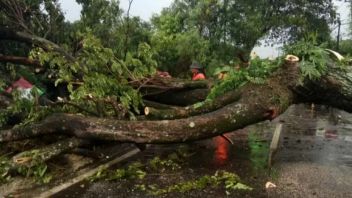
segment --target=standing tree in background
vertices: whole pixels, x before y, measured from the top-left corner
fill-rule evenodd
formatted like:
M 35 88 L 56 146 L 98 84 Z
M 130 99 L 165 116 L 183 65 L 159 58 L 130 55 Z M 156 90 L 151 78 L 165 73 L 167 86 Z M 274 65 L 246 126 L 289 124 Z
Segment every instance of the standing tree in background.
M 96 37 L 102 40 L 103 44 L 110 47 L 111 46 L 116 45 L 116 39 L 114 36 L 114 31 L 121 23 L 122 11 L 119 6 L 119 0 L 106 1 L 108 0 L 76 0 L 82 6 L 81 15 L 81 19 L 79 22 L 80 30 L 85 31 L 85 29 L 91 29 Z
M 197 59 L 201 62 L 208 64 L 215 60 L 216 65 L 222 62 L 227 62 L 237 57 L 243 61 L 247 62 L 251 51 L 261 38 L 269 35 L 271 39 L 277 39 L 288 42 L 296 41 L 313 32 L 318 34 L 319 41 L 327 41 L 330 37 L 329 24 L 333 23 L 335 19 L 335 12 L 332 1 L 328 0 L 315 0 L 311 1 L 299 0 L 288 1 L 280 0 L 241 0 L 237 1 L 223 0 L 207 0 L 203 1 L 187 0 L 175 0 L 170 7 L 163 10 L 160 16 L 153 17 L 153 23 L 156 28 L 156 41 L 154 44 L 162 56 L 173 54 L 170 60 L 160 59 L 158 63 L 172 67 L 171 61 L 175 65 L 175 57 L 183 57 L 182 52 L 178 53 L 179 52 L 167 44 L 173 43 L 183 45 L 185 44 L 179 41 L 179 35 L 190 35 L 194 37 L 195 31 L 199 37 L 195 42 L 207 43 L 207 51 L 199 52 L 199 49 L 194 49 L 193 53 L 189 53 L 188 57 L 178 60 L 185 63 L 184 59 L 188 59 L 188 63 L 193 59 Z M 167 35 L 171 38 L 164 40 L 159 40 L 160 35 Z M 193 42 L 187 44 L 192 47 Z M 207 57 L 204 59 L 199 59 L 199 57 Z
M 119 0 L 114 0 L 110 1 L 106 0 L 76 0 L 81 6 L 82 4 L 81 19 L 78 23 L 79 31 L 85 31 L 89 28 L 95 36 L 101 40 L 104 46 L 113 49 L 115 54 L 122 59 L 126 59 L 127 54 L 130 53 L 136 52 L 140 43 L 143 42 L 150 43 L 150 33 L 151 29 L 149 23 L 143 21 L 138 17 L 131 17 L 127 12 L 125 17 L 124 12 L 119 5 L 120 4 Z
M 65 18 L 63 13 L 57 0 L 52 1 L 46 0 L 37 0 L 33 1 L 29 0 L 22 1 L 2 0 L 0 2 L 0 26 L 18 30 L 24 31 L 28 33 L 34 34 L 52 41 L 58 44 L 63 44 L 69 42 L 69 32 L 67 31 L 69 24 L 65 22 Z M 21 55 L 27 55 L 30 48 L 26 46 L 17 46 L 14 43 L 6 41 L 1 41 L 0 49 L 2 53 L 10 52 L 10 51 L 14 50 Z

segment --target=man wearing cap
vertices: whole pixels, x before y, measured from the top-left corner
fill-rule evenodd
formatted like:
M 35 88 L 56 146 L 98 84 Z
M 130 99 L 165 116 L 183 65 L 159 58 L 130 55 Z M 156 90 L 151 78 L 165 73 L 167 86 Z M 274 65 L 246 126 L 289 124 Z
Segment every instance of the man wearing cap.
M 203 68 L 199 63 L 195 62 L 190 66 L 190 67 L 192 74 L 192 80 L 204 80 L 206 79 L 205 76 L 203 69 Z

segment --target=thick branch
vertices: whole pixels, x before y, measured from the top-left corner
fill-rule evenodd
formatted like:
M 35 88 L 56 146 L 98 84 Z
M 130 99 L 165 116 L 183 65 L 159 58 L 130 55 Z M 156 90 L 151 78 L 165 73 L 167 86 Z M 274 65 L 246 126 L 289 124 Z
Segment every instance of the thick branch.
M 8 56 L 2 55 L 0 53 L 0 62 L 8 62 L 16 64 L 27 65 L 32 66 L 41 67 L 41 65 L 39 61 L 38 60 L 34 60 L 26 57 Z
M 52 144 L 39 149 L 35 149 L 30 151 L 26 151 L 18 154 L 13 157 L 12 160 L 12 168 L 16 169 L 19 167 L 25 167 L 29 168 L 47 161 L 61 154 L 78 147 L 87 144 L 88 142 L 87 140 L 83 140 L 75 138 L 67 138 L 69 139 L 64 139 Z
M 20 32 L 9 29 L 8 28 L 0 27 L 0 40 L 12 40 L 20 42 L 28 43 L 29 44 L 33 44 L 42 48 L 46 50 L 50 50 L 55 51 L 61 54 L 66 57 L 66 59 L 74 63 L 75 59 L 75 58 L 71 55 L 66 52 L 66 51 L 56 44 L 50 41 L 40 37 L 23 32 Z
M 235 102 L 236 100 L 240 99 L 241 95 L 241 91 L 236 91 L 232 92 L 229 92 L 211 101 L 206 101 L 199 105 L 193 105 L 185 107 L 181 107 L 169 109 L 158 109 L 151 107 L 146 107 L 145 110 L 145 114 L 147 118 L 154 119 L 173 119 L 184 118 L 201 114 L 208 113 L 212 111 L 214 111 L 231 103 Z

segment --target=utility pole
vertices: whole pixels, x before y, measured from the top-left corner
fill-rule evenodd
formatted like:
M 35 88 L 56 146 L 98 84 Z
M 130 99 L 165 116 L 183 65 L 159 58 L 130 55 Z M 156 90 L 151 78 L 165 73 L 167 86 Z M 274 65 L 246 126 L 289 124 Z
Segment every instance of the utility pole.
M 340 37 L 341 25 L 341 21 L 339 16 L 338 21 L 338 28 L 337 41 L 337 45 L 336 49 L 338 52 L 339 48 L 340 42 Z

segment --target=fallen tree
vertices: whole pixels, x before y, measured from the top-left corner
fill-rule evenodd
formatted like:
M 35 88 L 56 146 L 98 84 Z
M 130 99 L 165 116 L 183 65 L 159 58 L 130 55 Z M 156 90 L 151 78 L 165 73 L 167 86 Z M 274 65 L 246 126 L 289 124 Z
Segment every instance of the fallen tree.
M 351 99 L 352 76 L 348 75 L 352 72 L 350 67 L 345 68 L 330 66 L 323 76 L 314 80 L 307 77 L 302 79 L 298 62 L 287 61 L 274 73 L 262 83 L 249 82 L 240 88 L 231 91 L 212 100 L 204 100 L 209 92 L 209 82 L 192 82 L 173 79 L 152 78 L 144 80 L 129 82 L 132 86 L 144 93 L 150 101 L 146 101 L 145 118 L 136 121 L 120 120 L 113 118 L 104 118 L 85 116 L 78 114 L 55 113 L 38 122 L 14 127 L 0 132 L 0 142 L 7 142 L 25 139 L 44 135 L 61 134 L 81 139 L 104 140 L 122 142 L 147 143 L 169 143 L 193 141 L 213 137 L 266 120 L 275 118 L 286 110 L 292 103 L 311 102 L 329 105 L 352 112 Z M 56 46 L 52 49 L 59 52 L 70 61 L 75 57 L 65 55 L 60 47 L 40 38 L 21 33 L 5 34 L 0 32 L 0 39 L 17 39 L 21 41 L 30 42 L 29 38 L 34 38 L 35 44 L 42 45 L 50 44 Z M 177 107 L 164 104 L 189 105 L 185 107 Z M 150 94 L 150 90 L 156 91 L 156 94 Z M 196 105 L 193 104 L 200 101 L 205 101 Z M 55 151 L 55 156 L 59 154 Z
M 233 91 L 241 95 L 234 102 L 209 113 L 197 115 L 185 118 L 172 120 L 136 121 L 125 121 L 110 119 L 105 119 L 69 114 L 55 114 L 38 123 L 3 131 L 0 137 L 0 142 L 18 140 L 42 135 L 60 133 L 87 139 L 113 140 L 123 142 L 150 143 L 165 143 L 190 141 L 212 137 L 250 125 L 267 119 L 271 119 L 284 112 L 291 104 L 299 102 L 305 94 L 298 91 L 306 88 L 297 86 L 299 78 L 299 69 L 296 64 L 286 64 L 267 80 L 265 84 L 257 84 L 249 83 L 241 88 Z M 339 69 L 332 69 L 325 77 L 320 79 L 326 83 L 326 87 L 333 86 L 343 91 L 347 82 L 341 82 L 341 84 L 335 84 L 339 81 L 334 81 L 335 85 L 331 85 L 332 82 L 325 80 L 331 78 Z M 342 93 L 337 96 L 342 101 L 348 101 L 350 95 Z

